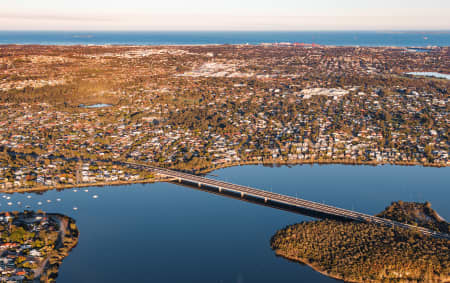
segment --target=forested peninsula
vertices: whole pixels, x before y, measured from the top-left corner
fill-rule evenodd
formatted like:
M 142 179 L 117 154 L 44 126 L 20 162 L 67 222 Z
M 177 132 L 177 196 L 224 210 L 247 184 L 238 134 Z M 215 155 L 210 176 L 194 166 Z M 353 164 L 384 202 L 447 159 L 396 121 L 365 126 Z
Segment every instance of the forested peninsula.
M 321 221 L 305 222 L 288 226 L 275 234 L 271 240 L 271 245 L 276 254 L 285 258 L 305 264 L 328 276 L 350 282 L 450 282 L 450 240 L 434 238 L 412 231 L 399 228 L 383 227 L 370 223 L 345 222 L 333 220 L 319 220 Z M 450 225 L 432 209 L 430 203 L 411 203 L 399 201 L 393 203 L 382 212 L 378 216 L 439 231 L 448 233 Z

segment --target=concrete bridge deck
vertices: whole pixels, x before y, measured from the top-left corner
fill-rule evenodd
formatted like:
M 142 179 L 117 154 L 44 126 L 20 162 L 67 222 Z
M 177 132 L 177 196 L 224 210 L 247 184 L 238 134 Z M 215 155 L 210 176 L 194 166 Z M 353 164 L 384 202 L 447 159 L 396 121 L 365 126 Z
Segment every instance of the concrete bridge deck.
M 203 186 L 215 188 L 220 192 L 231 192 L 242 195 L 240 197 L 250 196 L 254 198 L 259 198 L 265 202 L 269 201 L 303 209 L 322 214 L 354 221 L 373 223 L 388 226 L 414 230 L 430 236 L 439 238 L 450 239 L 450 235 L 438 232 L 428 229 L 398 222 L 387 219 L 349 210 L 290 196 L 239 185 L 227 182 L 212 179 L 182 172 L 148 165 L 144 165 L 136 163 L 121 163 L 130 167 L 140 169 L 145 169 L 158 174 L 174 178 L 180 182 L 186 182 L 194 184 L 200 187 Z

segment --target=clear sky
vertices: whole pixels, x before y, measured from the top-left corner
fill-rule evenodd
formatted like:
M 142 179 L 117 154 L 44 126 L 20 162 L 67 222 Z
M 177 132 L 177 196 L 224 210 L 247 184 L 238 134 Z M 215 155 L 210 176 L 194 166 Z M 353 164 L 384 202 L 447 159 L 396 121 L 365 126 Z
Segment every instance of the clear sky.
M 0 30 L 7 30 L 434 30 L 450 30 L 450 0 L 281 0 L 112 0 L 0 0 Z

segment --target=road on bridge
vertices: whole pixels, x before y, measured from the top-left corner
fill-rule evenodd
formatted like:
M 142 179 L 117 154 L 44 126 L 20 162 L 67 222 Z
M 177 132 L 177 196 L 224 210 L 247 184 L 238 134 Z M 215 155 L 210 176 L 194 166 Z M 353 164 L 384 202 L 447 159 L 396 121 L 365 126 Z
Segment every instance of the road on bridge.
M 270 201 L 316 212 L 323 214 L 339 217 L 355 221 L 373 223 L 393 227 L 397 227 L 414 230 L 433 237 L 439 238 L 450 239 L 450 235 L 428 229 L 394 221 L 392 220 L 336 207 L 320 203 L 280 194 L 231 183 L 208 178 L 195 175 L 149 165 L 144 165 L 136 163 L 129 163 L 125 162 L 120 164 L 134 168 L 145 169 L 158 174 L 174 178 L 180 181 L 193 183 L 199 186 L 204 186 L 216 188 L 221 192 L 226 191 L 233 192 L 241 195 L 241 197 L 250 196 L 263 200 L 266 202 Z

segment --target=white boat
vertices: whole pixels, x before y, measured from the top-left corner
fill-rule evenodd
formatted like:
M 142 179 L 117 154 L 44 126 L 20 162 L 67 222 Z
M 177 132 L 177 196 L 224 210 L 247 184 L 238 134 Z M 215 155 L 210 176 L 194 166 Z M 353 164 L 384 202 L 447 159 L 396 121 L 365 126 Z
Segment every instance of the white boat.
M 47 203 L 50 203 L 51 201 L 52 200 L 47 200 Z
M 86 189 L 83 191 L 87 192 L 90 190 Z
M 14 203 L 11 202 L 6 203 L 10 206 Z
M 74 188 L 73 192 L 77 192 L 76 188 L 75 190 Z
M 18 200 L 17 205 L 21 205 L 21 202 L 19 201 Z
M 41 205 L 42 205 L 42 202 L 40 201 L 36 204 Z
M 56 201 L 59 202 L 62 200 L 59 198 L 57 198 Z
M 6 199 L 9 200 L 12 198 L 9 196 L 7 196 Z
M 27 198 L 30 199 L 31 199 L 31 195 L 28 195 Z
M 76 210 L 74 211 L 78 210 L 78 207 L 73 207 L 73 210 Z
M 93 195 L 93 198 L 96 199 L 98 198 L 98 195 Z

